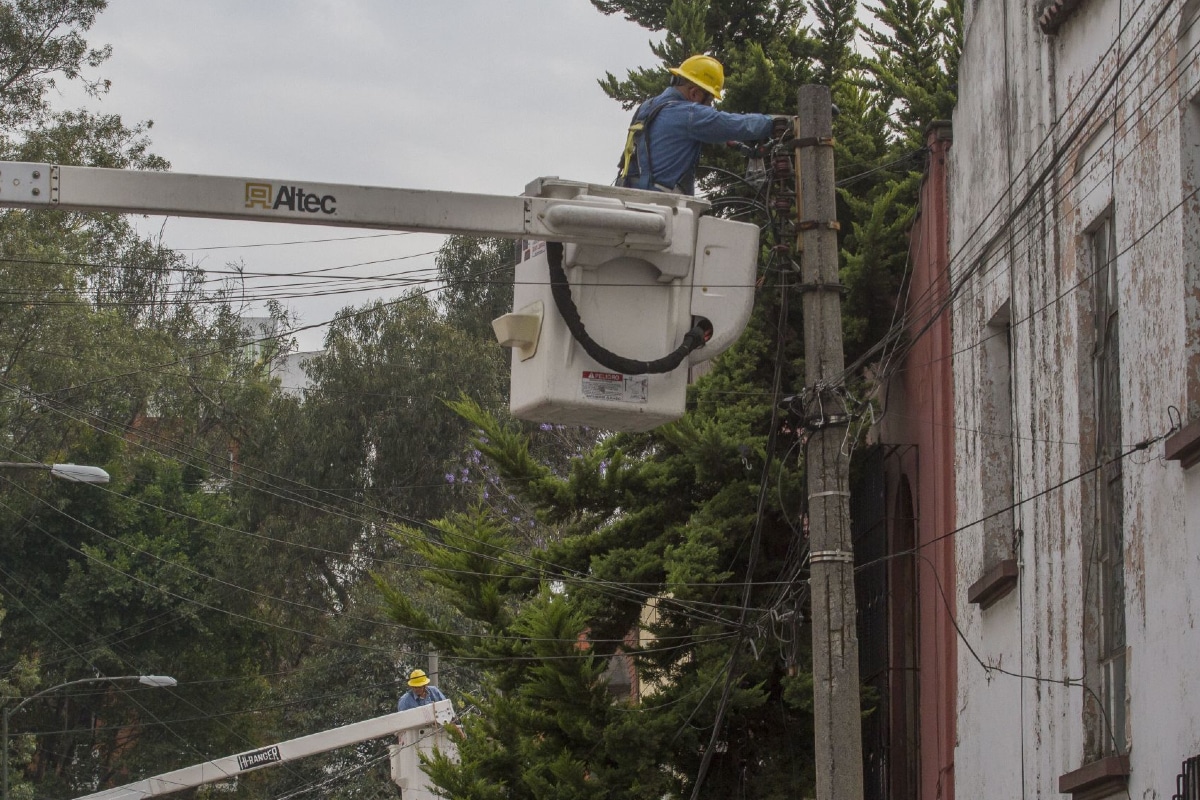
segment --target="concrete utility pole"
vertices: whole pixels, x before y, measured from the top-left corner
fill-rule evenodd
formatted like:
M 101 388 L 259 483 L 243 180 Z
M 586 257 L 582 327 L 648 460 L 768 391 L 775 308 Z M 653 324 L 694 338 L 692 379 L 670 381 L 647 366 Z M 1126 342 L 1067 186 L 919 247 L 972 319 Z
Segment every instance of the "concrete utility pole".
M 842 389 L 844 358 L 841 319 L 841 288 L 839 280 L 831 97 L 829 87 L 807 84 L 798 91 L 799 114 L 797 152 L 799 191 L 797 204 L 800 233 L 806 375 L 804 398 L 805 427 L 811 431 L 806 448 L 809 520 L 813 646 L 816 800 L 862 800 L 863 791 L 860 699 L 854 564 L 848 507 L 849 451 L 846 438 L 848 421 Z

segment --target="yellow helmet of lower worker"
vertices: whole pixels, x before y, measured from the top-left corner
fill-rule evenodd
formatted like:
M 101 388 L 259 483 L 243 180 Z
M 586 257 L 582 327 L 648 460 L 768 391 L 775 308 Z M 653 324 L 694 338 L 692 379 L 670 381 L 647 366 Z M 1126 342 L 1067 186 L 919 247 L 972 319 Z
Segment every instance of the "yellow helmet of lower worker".
M 430 680 L 422 669 L 416 669 L 411 672 L 408 682 L 408 686 L 415 688 L 424 686 L 430 683 Z
M 720 100 L 724 82 L 724 70 L 720 62 L 708 55 L 695 55 L 687 59 L 677 68 L 670 68 L 669 72 L 698 86 L 716 98 Z

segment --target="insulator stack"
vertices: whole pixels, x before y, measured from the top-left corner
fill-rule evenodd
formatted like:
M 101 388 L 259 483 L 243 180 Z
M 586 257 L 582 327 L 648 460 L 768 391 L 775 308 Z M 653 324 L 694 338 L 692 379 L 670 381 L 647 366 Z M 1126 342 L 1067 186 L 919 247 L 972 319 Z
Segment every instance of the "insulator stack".
M 771 178 L 769 207 L 776 236 L 776 243 L 771 250 L 781 255 L 793 255 L 797 245 L 795 216 L 796 196 L 796 173 L 793 149 L 778 148 L 772 153 L 769 161 Z

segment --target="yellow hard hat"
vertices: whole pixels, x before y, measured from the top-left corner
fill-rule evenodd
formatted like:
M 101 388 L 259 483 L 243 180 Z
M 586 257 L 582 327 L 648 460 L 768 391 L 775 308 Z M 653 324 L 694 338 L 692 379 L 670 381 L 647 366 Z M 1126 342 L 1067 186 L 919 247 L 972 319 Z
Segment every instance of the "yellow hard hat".
M 670 68 L 669 72 L 698 86 L 716 98 L 720 100 L 724 82 L 724 73 L 723 66 L 713 57 L 706 55 L 695 55 L 687 59 L 677 68 Z
M 409 676 L 408 685 L 411 687 L 419 687 L 424 686 L 430 683 L 430 680 L 422 669 L 414 669 Z

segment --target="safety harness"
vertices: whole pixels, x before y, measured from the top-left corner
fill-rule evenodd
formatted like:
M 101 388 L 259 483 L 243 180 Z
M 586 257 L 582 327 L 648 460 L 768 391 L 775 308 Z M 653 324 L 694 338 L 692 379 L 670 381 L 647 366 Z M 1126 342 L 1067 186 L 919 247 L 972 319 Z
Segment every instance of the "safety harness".
M 651 125 L 661 111 L 672 106 L 685 102 L 685 100 L 656 97 L 641 104 L 636 110 L 629 128 L 624 150 L 618 164 L 619 174 L 615 185 L 629 188 L 648 189 L 663 189 L 674 192 L 674 187 L 664 187 L 656 185 L 650 153 L 650 141 Z M 636 167 L 636 171 L 631 171 L 631 167 Z

